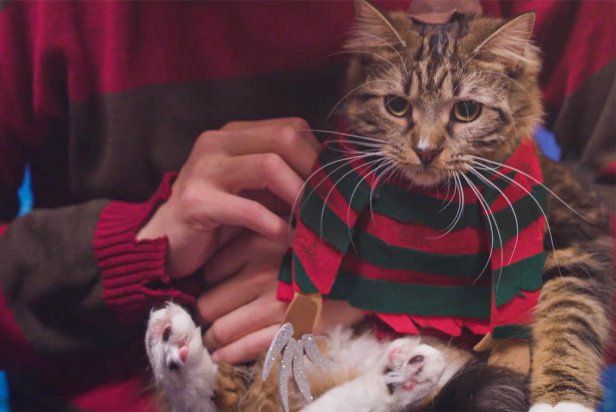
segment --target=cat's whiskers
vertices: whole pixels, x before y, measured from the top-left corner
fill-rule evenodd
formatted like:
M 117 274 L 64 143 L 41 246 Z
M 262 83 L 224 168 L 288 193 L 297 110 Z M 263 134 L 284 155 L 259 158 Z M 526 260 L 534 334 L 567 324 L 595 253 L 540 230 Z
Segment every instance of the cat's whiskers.
M 384 139 L 380 139 L 372 137 L 348 133 L 337 131 L 321 129 L 297 129 L 301 132 L 305 131 L 317 133 L 333 134 L 339 136 L 350 137 L 361 140 L 369 142 L 384 143 Z M 329 138 L 326 142 L 330 142 Z
M 449 206 L 453 200 L 455 193 L 451 196 L 453 197 L 447 201 L 451 188 L 451 184 L 450 180 L 452 179 L 452 172 L 451 170 L 447 170 L 447 177 L 446 181 L 447 185 L 447 190 L 445 194 L 445 198 L 442 203 L 446 203 L 445 205 L 440 208 L 437 212 L 437 214 L 441 212 Z
M 451 170 L 447 170 L 447 180 L 446 178 L 447 186 L 447 191 L 444 197 L 445 198 L 442 203 L 442 207 L 436 213 L 439 214 L 450 206 L 454 199 L 457 192 L 457 185 L 454 179 L 455 172 Z M 451 183 L 452 179 L 454 183 L 454 192 L 449 200 L 448 198 L 451 190 Z
M 291 227 L 295 211 L 298 205 L 299 200 L 303 195 L 305 189 L 314 176 L 320 172 L 325 170 L 328 167 L 341 163 L 343 164 L 337 166 L 333 171 L 326 173 L 326 176 L 320 180 L 318 184 L 311 189 L 311 190 L 306 196 L 300 207 L 302 207 L 308 199 L 316 190 L 329 176 L 330 173 L 334 173 L 341 168 L 345 166 L 345 162 L 349 162 L 354 160 L 363 158 L 369 156 L 373 156 L 373 154 L 358 154 L 354 156 L 349 156 L 334 160 L 320 167 L 313 172 L 311 174 L 305 181 L 296 195 L 291 208 L 289 216 L 289 231 L 292 231 Z
M 448 173 L 452 173 L 452 177 L 454 182 L 454 192 L 451 198 L 446 206 L 441 208 L 437 213 L 441 212 L 454 201 L 454 195 L 458 194 L 458 199 L 459 201 L 455 216 L 449 224 L 444 228 L 444 232 L 438 236 L 432 237 L 430 239 L 439 239 L 449 234 L 455 227 L 463 215 L 463 211 L 465 200 L 464 192 L 462 186 L 461 182 L 456 172 L 449 171 Z
M 391 161 L 387 158 L 382 158 L 383 163 L 376 167 L 365 176 L 360 176 L 360 178 L 352 192 L 348 203 L 346 221 L 349 222 L 353 199 L 357 190 L 361 185 L 361 183 L 365 180 L 372 174 L 377 174 L 379 170 L 383 169 L 383 168 L 387 169 L 387 166 L 389 166 Z M 373 189 L 376 185 L 378 180 L 378 176 L 373 187 L 372 185 L 371 187 L 369 195 L 369 200 L 371 215 L 374 223 L 374 219 L 372 213 L 372 199 Z M 352 230 L 351 225 L 348 225 L 348 233 L 352 246 L 356 251 L 356 247 L 353 240 Z
M 350 139 L 344 140 L 339 139 L 335 139 L 333 140 L 329 140 L 326 142 L 331 143 L 352 143 L 352 144 L 364 147 L 376 149 L 379 149 L 383 147 L 383 144 L 364 142 L 360 140 L 355 141 Z M 349 149 L 348 152 L 351 153 L 358 153 L 358 151 L 353 149 Z M 341 152 L 343 151 L 339 149 L 331 149 L 333 150 L 337 150 Z
M 551 228 L 547 215 L 545 211 L 538 200 L 534 197 L 532 193 L 519 183 L 513 179 L 508 176 L 489 166 L 483 165 L 478 161 L 487 159 L 479 159 L 475 160 L 475 164 L 479 165 L 480 170 L 483 170 L 490 173 L 517 186 L 525 192 L 534 202 L 539 209 L 543 217 L 546 224 L 546 228 L 548 232 L 555 262 L 555 264 L 562 279 L 563 277 L 556 253 L 556 250 Z M 537 182 L 538 181 L 530 176 L 529 177 L 533 180 Z M 544 185 L 540 185 L 547 189 Z M 506 167 L 506 164 L 501 166 Z M 521 174 L 526 174 L 520 171 Z M 515 169 L 514 167 L 509 169 Z M 563 282 L 564 285 L 564 279 Z
M 450 228 L 449 228 L 447 233 L 452 231 L 458 223 L 462 217 L 464 213 L 465 198 L 465 194 L 461 180 L 458 174 L 454 174 L 455 182 L 457 189 L 458 187 L 459 199 L 458 208 L 455 215 Z
M 323 225 L 325 212 L 329 198 L 338 184 L 348 176 L 355 172 L 362 171 L 373 166 L 379 162 L 383 161 L 383 158 L 378 158 L 371 161 L 369 161 L 359 167 L 358 169 L 352 168 L 337 180 L 333 184 L 326 196 L 323 200 L 323 204 L 321 212 L 320 221 L 320 235 L 322 239 L 324 231 Z M 373 154 L 361 154 L 357 159 L 368 157 L 373 157 Z
M 526 177 L 531 180 L 536 184 L 540 186 L 550 193 L 554 197 L 559 201 L 573 213 L 588 223 L 593 224 L 593 223 L 579 212 L 572 207 L 553 191 L 537 179 L 529 174 L 521 170 L 511 166 L 497 162 L 486 159 L 478 156 L 468 155 L 468 157 L 476 161 L 485 162 L 486 164 L 481 165 L 494 171 L 498 168 L 502 167 L 516 172 Z
M 488 257 L 486 263 L 478 275 L 473 282 L 474 285 L 481 277 L 490 264 L 494 251 L 494 246 L 495 240 L 494 229 L 496 229 L 498 236 L 502 245 L 502 239 L 496 220 L 493 216 L 485 200 L 479 191 L 469 178 L 464 174 L 459 174 L 466 182 L 475 195 L 479 203 L 485 214 L 490 232 L 490 248 Z M 493 228 L 492 221 L 495 223 Z M 501 255 L 503 253 L 501 248 Z M 502 261 L 502 255 L 501 258 Z M 501 270 L 502 273 L 502 267 Z
M 397 166 L 394 160 L 390 158 L 386 158 L 384 164 L 387 167 L 382 171 L 380 175 L 377 176 L 371 188 L 369 196 L 369 207 L 371 218 L 374 224 L 373 201 L 373 197 L 374 191 L 378 186 L 381 180 L 386 181 L 387 174 L 396 168 Z
M 515 254 L 517 248 L 519 237 L 519 223 L 517 215 L 512 203 L 502 190 L 492 182 L 476 170 L 470 165 L 468 167 L 468 171 L 474 175 L 486 184 L 491 187 L 495 189 L 502 197 L 507 203 L 512 212 L 515 223 L 516 231 L 516 236 L 514 245 L 510 256 L 508 262 L 510 264 Z M 502 248 L 505 245 L 501 245 Z

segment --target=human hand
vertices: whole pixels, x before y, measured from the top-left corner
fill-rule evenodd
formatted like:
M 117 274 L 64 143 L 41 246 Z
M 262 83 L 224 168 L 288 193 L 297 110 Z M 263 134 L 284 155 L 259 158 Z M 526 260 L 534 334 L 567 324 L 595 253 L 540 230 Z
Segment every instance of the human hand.
M 137 235 L 137 239 L 150 239 L 167 235 L 169 243 L 169 253 L 167 261 L 167 271 L 172 278 L 182 277 L 192 273 L 200 267 L 238 231 L 238 227 L 252 230 L 283 245 L 288 245 L 290 231 L 287 221 L 268 208 L 268 201 L 259 195 L 260 202 L 240 195 L 243 190 L 255 190 L 264 191 L 291 205 L 298 194 L 316 159 L 319 146 L 305 121 L 296 117 L 271 120 L 229 123 L 220 130 L 205 132 L 199 136 L 186 162 L 173 185 L 171 196 L 155 213 Z
M 284 318 L 288 303 L 276 300 L 277 279 L 280 263 L 287 248 L 256 234 L 245 232 L 229 244 L 207 264 L 204 271 L 207 282 L 216 284 L 198 299 L 197 312 L 201 322 L 210 325 L 204 336 L 204 343 L 213 353 L 215 360 L 227 363 L 236 364 L 252 360 L 265 353 Z M 363 319 L 365 313 L 342 301 L 325 301 L 321 318 L 316 331 L 321 333 L 337 324 L 351 325 Z

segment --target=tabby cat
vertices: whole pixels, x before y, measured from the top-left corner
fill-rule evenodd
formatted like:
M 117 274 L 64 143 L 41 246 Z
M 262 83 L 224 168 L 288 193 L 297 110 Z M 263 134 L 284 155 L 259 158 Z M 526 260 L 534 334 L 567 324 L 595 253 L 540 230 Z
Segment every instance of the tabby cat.
M 595 409 L 603 396 L 600 381 L 604 350 L 609 338 L 612 267 L 608 217 L 597 196 L 561 165 L 540 157 L 545 184 L 551 191 L 548 200 L 543 284 L 532 327 L 529 399 L 525 394 L 525 379 L 503 369 L 478 364 L 470 354 L 426 338 L 406 338 L 380 343 L 369 333 L 352 338 L 348 330 L 333 331 L 323 350 L 341 364 L 356 367 L 332 373 L 332 377 L 308 370 L 315 394 L 325 393 L 305 410 L 456 410 L 515 411 L 519 410 L 587 412 Z M 535 16 L 530 12 L 506 22 L 495 18 L 455 15 L 448 24 L 434 26 L 422 23 L 401 12 L 383 14 L 365 1 L 357 1 L 357 28 L 345 47 L 352 55 L 347 76 L 348 91 L 340 108 L 358 147 L 375 148 L 395 165 L 395 170 L 414 185 L 432 187 L 474 171 L 493 172 L 536 129 L 543 115 L 537 78 L 540 68 L 539 52 L 530 40 Z M 273 379 L 263 383 L 259 378 L 259 364 L 247 369 L 212 364 L 194 325 L 184 310 L 172 305 L 153 313 L 145 342 L 156 378 L 176 410 L 257 410 L 276 410 L 279 406 Z M 494 365 L 516 365 L 515 353 L 493 351 Z M 298 393 L 291 393 L 291 409 L 296 410 L 305 406 Z M 352 398 L 357 404 L 340 401 Z

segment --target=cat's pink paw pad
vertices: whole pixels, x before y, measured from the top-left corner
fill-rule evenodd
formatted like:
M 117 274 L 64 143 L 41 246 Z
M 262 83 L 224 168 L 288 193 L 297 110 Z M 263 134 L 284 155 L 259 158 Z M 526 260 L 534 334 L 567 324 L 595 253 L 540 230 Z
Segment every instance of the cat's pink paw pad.
M 422 344 L 418 338 L 408 337 L 395 340 L 391 343 L 386 352 L 385 382 L 389 392 L 393 398 L 395 403 L 402 405 L 412 405 L 422 400 L 434 390 L 445 369 L 445 358 L 443 353 L 430 345 Z

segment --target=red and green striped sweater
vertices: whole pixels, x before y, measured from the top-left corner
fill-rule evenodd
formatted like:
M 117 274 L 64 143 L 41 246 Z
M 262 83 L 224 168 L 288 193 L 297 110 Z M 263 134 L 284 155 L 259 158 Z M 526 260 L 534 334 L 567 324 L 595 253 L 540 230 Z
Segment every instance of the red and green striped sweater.
M 526 326 L 531 320 L 541 285 L 544 260 L 543 241 L 546 192 L 541 186 L 542 177 L 534 142 L 526 138 L 504 164 L 522 171 L 518 173 L 504 167 L 498 170 L 512 180 L 496 178 L 488 173 L 485 177 L 493 183 L 489 185 L 477 178 L 469 178 L 481 193 L 492 216 L 490 220 L 469 184 L 463 186 L 464 198 L 445 189 L 423 189 L 411 186 L 405 181 L 378 183 L 366 160 L 355 160 L 344 164 L 338 160 L 353 150 L 351 143 L 325 145 L 316 167 L 321 168 L 308 183 L 300 206 L 292 257 L 286 260 L 281 271 L 280 296 L 289 299 L 294 291 L 323 294 L 328 299 L 344 299 L 354 306 L 375 314 L 399 333 L 417 333 L 427 327 L 458 337 L 464 327 L 479 335 L 491 332 L 495 338 L 526 337 Z M 463 202 L 461 217 L 457 219 L 458 202 Z

